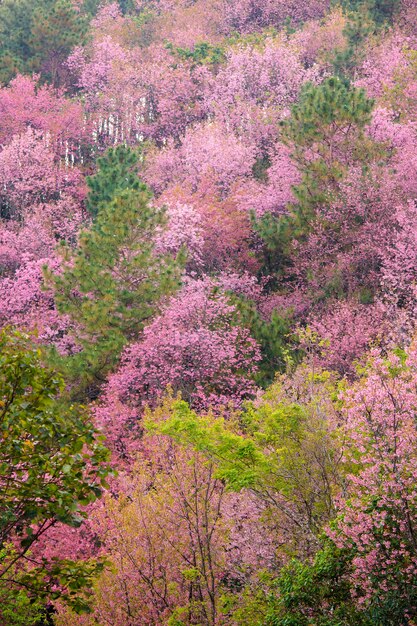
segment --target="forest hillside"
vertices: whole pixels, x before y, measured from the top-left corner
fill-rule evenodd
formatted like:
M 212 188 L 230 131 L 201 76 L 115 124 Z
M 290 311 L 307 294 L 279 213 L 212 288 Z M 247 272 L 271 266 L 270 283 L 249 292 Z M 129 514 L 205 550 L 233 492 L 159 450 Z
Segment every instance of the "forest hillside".
M 417 613 L 417 0 L 0 0 L 0 626 L 416 626 Z

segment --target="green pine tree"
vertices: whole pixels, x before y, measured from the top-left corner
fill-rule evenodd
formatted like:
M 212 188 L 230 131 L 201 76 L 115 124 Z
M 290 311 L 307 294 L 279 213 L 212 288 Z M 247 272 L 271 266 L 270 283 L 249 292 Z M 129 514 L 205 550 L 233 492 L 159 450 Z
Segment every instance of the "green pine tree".
M 332 61 L 335 74 L 339 76 L 353 76 L 357 68 L 364 61 L 366 54 L 365 45 L 369 37 L 376 32 L 376 25 L 369 10 L 368 4 L 364 4 L 356 10 L 348 13 L 348 18 L 343 33 L 346 39 L 346 47 L 336 52 Z
M 94 217 L 118 195 L 125 190 L 128 189 L 135 191 L 145 191 L 146 187 L 137 176 L 138 154 L 130 148 L 120 145 L 115 148 L 109 148 L 105 155 L 97 160 L 98 167 L 95 175 L 87 178 L 89 190 L 86 205 L 88 210 Z
M 61 247 L 62 272 L 54 274 L 45 268 L 47 285 L 53 291 L 56 305 L 59 312 L 68 316 L 77 328 L 76 337 L 80 351 L 68 357 L 60 357 L 56 352 L 53 357 L 72 386 L 72 395 L 77 399 L 96 396 L 109 371 L 115 366 L 124 345 L 138 337 L 145 324 L 156 312 L 161 299 L 174 291 L 179 284 L 183 258 L 182 252 L 176 258 L 156 254 L 154 247 L 155 234 L 165 223 L 164 211 L 151 206 L 150 193 L 145 187 L 138 191 L 130 189 L 120 193 L 106 206 L 102 207 L 92 227 L 82 233 L 75 251 L 66 245 Z
M 277 311 L 273 311 L 269 320 L 264 319 L 257 309 L 256 302 L 231 295 L 231 299 L 239 311 L 242 324 L 249 328 L 252 336 L 256 339 L 261 349 L 261 359 L 256 381 L 261 387 L 266 387 L 274 381 L 277 372 L 285 372 L 288 366 L 299 362 L 303 353 L 298 346 L 298 341 L 292 329 L 293 317 L 291 310 L 287 310 L 281 314 Z
M 364 11 L 368 12 L 371 18 L 377 26 L 392 22 L 396 12 L 400 6 L 401 0 L 342 0 L 341 4 L 344 9 L 350 11 Z
M 34 0 L 4 0 L 0 5 L 0 80 L 3 84 L 7 82 L 19 71 L 25 71 L 26 65 L 31 55 L 30 39 L 33 15 L 35 9 L 41 7 L 41 2 Z M 51 0 L 45 0 L 45 7 L 51 6 Z
M 327 205 L 336 198 L 340 190 L 340 183 L 352 165 L 361 165 L 364 169 L 376 154 L 376 144 L 365 136 L 364 129 L 370 121 L 374 102 L 365 95 L 364 89 L 356 89 L 346 78 L 330 77 L 318 85 L 308 83 L 303 89 L 299 101 L 292 109 L 290 117 L 282 123 L 282 139 L 292 150 L 292 157 L 301 172 L 301 181 L 293 190 L 297 201 L 289 207 L 287 215 L 277 218 L 272 215 L 267 215 L 255 223 L 255 227 L 269 249 L 267 261 L 269 271 L 282 272 L 288 265 L 288 245 L 295 239 L 302 240 L 307 237 L 313 220 L 317 218 L 320 208 Z
M 331 198 L 336 191 L 340 180 L 350 164 L 360 161 L 366 162 L 368 152 L 363 130 L 370 123 L 374 101 L 366 97 L 365 90 L 355 88 L 348 80 L 331 76 L 319 85 L 307 84 L 302 91 L 299 103 L 293 107 L 290 118 L 282 123 L 282 138 L 293 150 L 292 156 L 302 172 L 302 183 L 295 188 L 300 213 L 304 209 L 313 208 Z
M 400 4 L 399 0 L 342 0 L 342 8 L 346 11 L 347 19 L 346 25 L 343 31 L 346 41 L 346 45 L 344 49 L 337 51 L 333 59 L 334 70 L 336 75 L 353 77 L 357 68 L 361 65 L 366 56 L 366 49 L 365 45 L 369 38 L 375 35 L 383 28 L 385 28 L 392 24 L 395 14 Z
M 31 57 L 29 61 L 29 69 L 32 64 L 34 70 L 41 72 L 43 78 L 55 84 L 60 84 L 65 61 L 73 48 L 83 42 L 87 28 L 87 21 L 75 10 L 71 0 L 56 0 L 50 8 L 43 6 L 34 12 L 29 43 L 31 48 Z
M 84 0 L 80 8 L 81 13 L 87 15 L 91 17 L 96 15 L 99 8 L 101 4 L 101 0 Z
M 85 40 L 88 23 L 85 17 L 76 11 L 71 0 L 4 0 L 0 5 L 0 79 L 3 83 L 7 82 L 19 71 L 25 73 L 40 73 L 43 79 L 59 85 L 65 72 L 64 62 L 75 45 L 82 44 Z
M 121 11 L 124 15 L 126 14 L 133 13 L 138 10 L 137 9 L 137 5 L 135 1 L 136 0 L 118 0 L 118 3 Z

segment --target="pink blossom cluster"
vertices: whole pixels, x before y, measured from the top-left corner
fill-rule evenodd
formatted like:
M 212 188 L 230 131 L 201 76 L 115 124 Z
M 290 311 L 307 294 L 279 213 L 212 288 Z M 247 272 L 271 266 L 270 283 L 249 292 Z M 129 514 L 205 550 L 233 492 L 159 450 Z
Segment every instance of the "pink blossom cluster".
M 416 466 L 416 447 L 417 431 L 415 421 L 415 396 L 417 369 L 417 354 L 414 342 L 403 355 L 392 354 L 386 359 L 376 352 L 372 357 L 366 377 L 347 392 L 345 397 L 346 409 L 346 431 L 345 457 L 353 471 L 348 478 L 348 496 L 339 502 L 340 517 L 336 531 L 329 533 L 340 547 L 351 544 L 355 549 L 353 576 L 360 602 L 365 602 L 375 593 L 393 591 L 404 593 L 409 585 L 414 585 L 417 568 L 417 557 L 415 539 L 417 519 Z
M 126 435 L 126 428 L 135 427 L 146 405 L 153 406 L 169 386 L 197 409 L 239 408 L 243 401 L 254 396 L 256 389 L 252 380 L 260 357 L 259 348 L 247 329 L 240 326 L 237 311 L 211 279 L 201 280 L 188 280 L 179 295 L 173 298 L 161 315 L 145 328 L 142 340 L 127 347 L 118 371 L 111 375 L 106 386 L 102 403 L 95 411 L 97 420 L 117 440 Z

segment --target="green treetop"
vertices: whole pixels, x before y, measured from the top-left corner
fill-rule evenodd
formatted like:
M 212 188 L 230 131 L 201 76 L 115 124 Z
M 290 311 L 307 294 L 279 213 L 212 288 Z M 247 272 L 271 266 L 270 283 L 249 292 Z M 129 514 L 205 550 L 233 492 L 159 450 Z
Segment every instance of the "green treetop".
M 97 159 L 97 170 L 95 174 L 87 178 L 87 182 L 89 187 L 89 193 L 87 199 L 87 208 L 94 217 L 98 214 L 100 210 L 108 204 L 118 195 L 125 190 L 129 189 L 133 191 L 145 191 L 146 187 L 137 176 L 138 154 L 130 148 L 120 145 L 115 148 L 109 148 L 105 155 Z
M 138 191 L 126 190 L 101 210 L 91 228 L 81 233 L 77 247 L 73 249 L 66 245 L 61 246 L 62 271 L 54 274 L 46 269 L 47 282 L 54 294 L 56 306 L 59 312 L 69 316 L 75 327 L 79 352 L 67 357 L 56 357 L 66 375 L 73 384 L 73 393 L 78 397 L 95 396 L 99 386 L 117 361 L 123 346 L 137 337 L 146 323 L 155 313 L 162 298 L 172 293 L 179 284 L 182 262 L 182 253 L 175 258 L 168 255 L 160 255 L 155 252 L 155 236 L 165 223 L 164 212 L 150 204 L 150 193 L 145 187 Z
M 64 70 L 64 62 L 75 45 L 83 43 L 87 29 L 87 20 L 75 10 L 73 4 L 70 0 L 4 0 L 0 5 L 0 82 L 7 82 L 14 76 L 17 71 L 25 73 L 39 72 L 45 80 L 59 84 Z
M 320 208 L 327 205 L 336 198 L 340 190 L 340 184 L 351 166 L 360 165 L 365 168 L 370 161 L 375 158 L 375 143 L 365 137 L 364 129 L 370 121 L 374 104 L 372 100 L 366 97 L 364 90 L 356 88 L 346 79 L 337 77 L 330 77 L 318 85 L 307 83 L 302 90 L 299 102 L 291 108 L 291 116 L 282 123 L 282 140 L 292 149 L 292 157 L 301 172 L 301 181 L 293 190 L 297 201 L 288 208 L 288 214 L 282 217 L 267 215 L 256 224 L 256 228 L 276 258 L 276 263 L 281 266 L 286 264 L 286 245 L 295 239 L 303 239 L 309 234 L 311 221 L 316 217 Z

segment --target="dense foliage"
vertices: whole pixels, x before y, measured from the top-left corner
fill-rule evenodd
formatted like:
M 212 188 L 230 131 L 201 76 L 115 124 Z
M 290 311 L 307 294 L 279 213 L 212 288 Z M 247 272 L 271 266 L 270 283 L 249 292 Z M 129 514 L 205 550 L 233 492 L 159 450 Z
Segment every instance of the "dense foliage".
M 417 106 L 417 9 L 415 0 L 3 0 L 0 4 L 0 623 L 8 626 L 412 626 L 417 623 Z
M 1 507 L 0 526 L 0 589 L 2 622 L 12 609 L 14 601 L 23 601 L 22 590 L 26 590 L 37 605 L 40 598 L 46 599 L 63 584 L 62 595 L 71 594 L 81 586 L 77 580 L 90 579 L 93 570 L 79 563 L 49 558 L 47 550 L 33 554 L 45 534 L 59 523 L 75 527 L 80 526 L 85 516 L 84 507 L 101 496 L 108 472 L 107 451 L 91 423 L 78 406 L 65 407 L 59 399 L 63 389 L 63 380 L 42 365 L 40 350 L 31 346 L 27 337 L 14 333 L 9 335 L 2 331 L 0 338 L 0 380 L 2 441 L 0 455 Z M 75 599 L 74 607 L 83 605 Z

